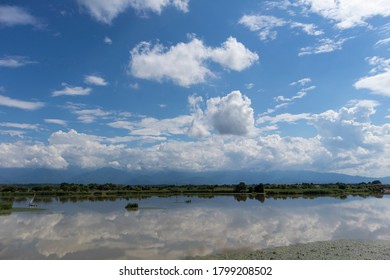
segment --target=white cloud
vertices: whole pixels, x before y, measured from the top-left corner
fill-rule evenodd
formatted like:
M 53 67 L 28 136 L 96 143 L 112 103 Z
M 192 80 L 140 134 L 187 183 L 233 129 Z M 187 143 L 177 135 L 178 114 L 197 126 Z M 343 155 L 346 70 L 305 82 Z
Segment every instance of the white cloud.
M 131 121 L 122 119 L 107 123 L 111 127 L 128 130 L 131 135 L 155 136 L 182 135 L 188 135 L 192 137 L 206 137 L 216 132 L 221 135 L 248 135 L 255 132 L 253 112 L 250 99 L 238 91 L 233 91 L 225 96 L 212 98 L 208 99 L 206 103 L 206 109 L 202 111 L 201 106 L 205 104 L 202 97 L 193 95 L 188 97 L 188 101 L 191 114 L 179 116 L 174 118 L 160 119 L 148 117 L 143 117 L 137 121 Z
M 64 89 L 60 90 L 56 90 L 52 92 L 52 96 L 56 97 L 57 96 L 65 95 L 74 96 L 82 96 L 89 95 L 92 90 L 91 88 L 85 88 L 77 86 L 75 87 L 70 86 L 65 83 L 62 83 L 62 86 L 64 86 Z
M 119 128 L 128 130 L 133 135 L 156 136 L 167 135 L 186 134 L 189 126 L 192 120 L 192 116 L 179 116 L 174 118 L 161 120 L 149 117 L 144 118 L 137 122 L 123 121 L 115 121 L 107 124 L 110 126 L 115 128 Z
M 109 83 L 105 81 L 102 77 L 94 75 L 87 75 L 89 76 L 85 76 L 84 82 L 87 84 L 99 86 L 107 86 Z
M 377 94 L 385 96 L 390 97 L 390 59 L 386 59 L 374 56 L 368 59 L 369 64 L 375 66 L 370 72 L 374 75 L 361 77 L 353 86 L 357 89 L 365 89 L 370 90 L 373 94 Z
M 239 23 L 244 25 L 248 27 L 252 31 L 259 31 L 259 36 L 260 40 L 273 40 L 277 37 L 277 32 L 273 30 L 277 27 L 285 26 L 288 23 L 284 20 L 273 16 L 259 15 L 244 15 L 239 21 Z
M 204 111 L 199 107 L 204 100 L 200 97 L 190 96 L 189 101 L 193 115 L 193 120 L 188 131 L 189 135 L 193 137 L 204 137 L 208 136 L 213 132 L 217 132 L 221 135 L 235 135 L 240 136 L 253 134 L 255 132 L 253 110 L 251 106 L 251 100 L 239 91 L 232 91 L 232 92 L 223 97 L 217 97 L 208 99 L 206 103 L 207 107 Z
M 38 62 L 30 60 L 28 58 L 21 56 L 6 56 L 1 58 L 0 59 L 0 67 L 4 67 L 15 68 L 21 67 L 30 64 L 34 64 Z
M 50 124 L 54 124 L 66 126 L 67 125 L 67 121 L 59 119 L 44 119 L 45 122 Z
M 23 25 L 32 25 L 38 27 L 41 25 L 38 19 L 36 18 L 32 15 L 25 9 L 21 7 L 5 5 L 0 5 L 0 25 L 10 26 Z
M 15 130 L 0 130 L 0 134 L 5 135 L 10 135 L 8 136 L 15 137 L 24 138 L 24 136 L 26 133 L 25 131 Z
M 39 130 L 39 126 L 35 124 L 16 123 L 6 122 L 1 122 L 0 125 L 2 127 L 15 128 L 22 129 Z
M 61 156 L 58 152 L 56 148 L 50 146 L 46 146 L 41 143 L 32 144 L 18 141 L 13 143 L 0 143 L 0 167 L 12 168 L 13 167 L 42 167 L 58 169 L 66 168 L 68 164 Z
M 330 110 L 317 114 L 302 113 L 298 114 L 283 114 L 272 117 L 268 116 L 260 117 L 257 121 L 258 124 L 264 124 L 269 123 L 273 124 L 283 122 L 294 123 L 300 120 L 305 120 L 307 124 L 315 127 L 318 134 L 313 138 L 305 139 L 307 145 L 321 149 L 323 154 L 323 158 L 316 158 L 313 153 L 309 156 L 313 161 L 309 165 L 318 170 L 324 168 L 325 170 L 357 175 L 366 174 L 369 176 L 387 176 L 390 165 L 389 157 L 390 139 L 390 125 L 386 124 L 379 126 L 371 123 L 371 118 L 376 112 L 376 107 L 380 105 L 377 101 L 369 100 L 351 100 L 348 104 L 336 111 Z M 278 147 L 277 152 L 282 151 L 284 147 Z M 288 137 L 281 138 L 286 141 Z M 303 142 L 304 139 L 296 138 Z
M 97 118 L 101 118 L 108 117 L 111 113 L 101 110 L 103 109 L 98 108 L 96 109 L 76 109 L 72 111 L 74 114 L 78 115 L 78 118 L 81 122 L 86 123 L 93 123 Z
M 16 108 L 26 110 L 35 110 L 41 108 L 45 106 L 45 104 L 41 102 L 34 102 L 24 101 L 7 97 L 7 96 L 0 95 L 0 106 L 4 106 Z
M 342 49 L 343 45 L 346 41 L 350 39 L 351 38 L 344 38 L 336 40 L 334 39 L 328 38 L 324 38 L 317 41 L 319 42 L 314 46 L 305 47 L 300 49 L 299 56 L 309 55 L 314 54 L 318 54 L 327 53 Z
M 121 127 L 130 131 L 137 130 L 140 134 L 114 138 L 103 137 L 81 133 L 71 130 L 67 132 L 59 131 L 52 134 L 47 144 L 26 142 L 0 143 L 0 167 L 18 167 L 37 166 L 55 168 L 64 168 L 68 166 L 74 166 L 82 168 L 98 168 L 110 166 L 115 163 L 117 168 L 133 170 L 186 170 L 191 171 L 253 169 L 257 170 L 294 169 L 340 172 L 357 175 L 378 176 L 387 176 L 390 165 L 390 124 L 379 126 L 373 125 L 370 120 L 379 104 L 371 100 L 354 100 L 338 110 L 330 110 L 317 114 L 302 114 L 292 115 L 284 114 L 273 119 L 267 118 L 268 123 L 305 121 L 317 129 L 318 135 L 310 138 L 296 137 L 285 137 L 275 134 L 247 137 L 238 137 L 214 134 L 201 140 L 193 141 L 181 141 L 153 135 L 185 134 L 186 124 L 191 122 L 190 116 L 178 117 L 174 120 L 158 120 L 149 118 L 138 122 L 116 123 L 116 127 Z M 245 124 L 251 127 L 250 109 L 226 109 L 235 104 L 240 108 L 249 106 L 243 97 L 236 93 L 217 99 L 211 100 L 211 117 L 215 106 L 217 112 L 226 112 L 227 117 L 233 119 L 231 125 L 236 124 L 239 128 L 230 128 L 223 130 L 226 126 L 217 118 L 216 122 L 210 122 L 208 130 L 221 128 L 222 132 L 241 133 L 245 130 Z M 139 140 L 145 136 L 149 144 L 144 146 L 129 147 L 127 142 Z M 276 125 L 264 126 L 264 132 L 277 129 Z M 237 124 L 236 120 L 241 119 L 243 123 Z M 206 108 L 204 116 L 208 116 Z M 229 116 L 239 115 L 236 118 Z M 234 114 L 241 111 L 245 113 Z M 163 129 L 156 126 L 164 126 Z
M 291 86 L 294 86 L 300 84 L 301 86 L 305 86 L 304 85 L 311 82 L 311 78 L 306 77 L 306 78 L 301 79 L 295 82 L 290 83 Z
M 219 64 L 229 69 L 237 71 L 241 71 L 251 66 L 255 62 L 260 58 L 256 53 L 252 52 L 245 47 L 241 42 L 237 42 L 236 38 L 229 37 L 226 42 L 224 42 L 220 48 L 216 48 L 212 50 L 210 55 L 210 59 Z
M 293 28 L 300 28 L 307 34 L 313 36 L 318 36 L 323 34 L 325 33 L 321 30 L 318 30 L 316 25 L 314 24 L 308 24 L 297 22 L 291 22 L 290 25 Z
M 212 98 L 207 101 L 207 108 L 205 114 L 212 127 L 221 134 L 240 135 L 248 135 L 254 128 L 254 121 L 253 110 L 251 107 L 251 101 L 246 95 L 242 95 L 240 91 L 234 91 L 221 98 L 219 97 Z
M 311 114 L 305 113 L 296 114 L 284 113 L 285 114 L 280 114 L 276 116 L 265 116 L 259 117 L 256 123 L 259 124 L 265 123 L 268 122 L 273 124 L 281 122 L 294 123 L 301 120 L 308 120 L 311 118 Z
M 160 44 L 153 46 L 147 42 L 141 42 L 131 50 L 131 59 L 129 65 L 129 69 L 132 75 L 139 78 L 160 81 L 168 79 L 181 86 L 187 87 L 193 84 L 201 83 L 205 82 L 207 78 L 215 76 L 213 72 L 207 67 L 206 62 L 211 60 L 229 69 L 237 71 L 241 71 L 249 67 L 258 60 L 258 55 L 245 48 L 243 44 L 238 42 L 235 38 L 230 37 L 224 42 L 220 48 L 214 48 L 206 47 L 202 41 L 196 38 L 187 43 L 180 43 L 167 49 Z
M 197 39 L 193 39 L 190 43 L 180 43 L 166 51 L 162 45 L 158 44 L 154 46 L 147 42 L 142 42 L 131 50 L 131 60 L 129 66 L 132 75 L 139 78 L 161 81 L 164 79 L 169 79 L 182 86 L 189 86 L 193 84 L 205 82 L 206 78 L 214 75 L 203 63 L 207 56 L 207 49 L 204 45 L 203 42 Z
M 370 90 L 373 94 L 377 94 L 385 96 L 390 97 L 390 70 L 376 75 L 371 76 L 367 76 L 360 79 L 353 85 L 357 89 L 366 89 Z
M 106 35 L 104 39 L 104 43 L 105 43 L 109 45 L 111 45 L 113 42 L 111 38 L 107 36 Z
M 368 26 L 367 20 L 376 16 L 386 17 L 390 16 L 390 2 L 386 0 L 373 0 L 369 1 L 361 0 L 341 0 L 337 1 L 329 0 L 325 1 L 321 0 L 302 0 L 298 2 L 309 11 L 320 15 L 330 20 L 337 22 L 335 26 L 339 29 L 347 29 L 359 26 Z
M 311 87 L 301 89 L 298 93 L 290 98 L 287 98 L 283 96 L 278 96 L 273 99 L 278 102 L 280 101 L 285 102 L 291 102 L 297 99 L 300 99 L 306 96 L 308 92 L 313 90 L 316 89 L 316 86 L 309 86 Z
M 250 89 L 251 89 L 256 85 L 253 83 L 247 83 L 246 85 L 245 83 L 245 88 L 249 90 Z
M 390 38 L 386 38 L 381 40 L 380 40 L 376 42 L 375 46 L 379 46 L 390 45 Z
M 390 59 L 386 59 L 381 57 L 375 56 L 374 57 L 370 57 L 366 58 L 366 59 L 370 65 L 374 66 L 375 67 L 371 70 L 370 71 L 371 74 L 377 74 L 375 73 L 385 72 L 390 70 Z
M 375 108 L 380 104 L 378 102 L 371 100 L 351 100 L 348 104 L 337 111 L 331 110 L 318 114 L 313 114 L 310 123 L 314 125 L 317 129 L 322 141 L 326 146 L 330 146 L 332 151 L 338 151 L 338 149 L 350 149 L 358 147 L 367 148 L 373 148 L 375 147 L 370 145 L 372 141 L 371 135 L 379 134 L 375 127 L 371 125 L 370 118 L 376 112 Z
M 137 83 L 133 83 L 129 85 L 130 88 L 136 90 L 140 89 L 139 88 L 139 84 Z
M 110 24 L 119 14 L 124 13 L 127 9 L 131 7 L 140 12 L 151 11 L 160 14 L 165 7 L 172 6 L 184 12 L 188 12 L 188 4 L 189 0 L 112 0 L 108 1 L 104 0 L 78 0 L 78 3 L 87 10 L 94 19 L 101 22 L 106 24 Z
M 280 96 L 274 97 L 275 102 L 283 102 L 279 104 L 277 104 L 274 108 L 270 108 L 266 111 L 259 115 L 261 117 L 266 116 L 272 113 L 273 113 L 279 109 L 289 106 L 291 104 L 293 104 L 294 100 L 296 100 L 304 98 L 308 93 L 309 92 L 317 88 L 315 87 L 317 86 L 310 86 L 305 88 L 301 88 L 294 96 L 290 97 Z M 302 87 L 307 84 L 311 82 L 311 78 L 304 78 L 297 81 L 290 83 L 290 86 L 298 86 Z
M 293 21 L 290 21 L 275 17 L 276 16 L 260 15 L 243 15 L 239 21 L 239 24 L 245 25 L 247 27 L 252 31 L 259 31 L 258 35 L 260 39 L 264 41 L 276 39 L 277 35 L 277 31 L 275 29 L 279 27 L 288 26 L 291 28 L 299 28 L 308 35 L 315 36 L 323 35 L 324 31 L 318 30 L 316 24 L 310 24 Z

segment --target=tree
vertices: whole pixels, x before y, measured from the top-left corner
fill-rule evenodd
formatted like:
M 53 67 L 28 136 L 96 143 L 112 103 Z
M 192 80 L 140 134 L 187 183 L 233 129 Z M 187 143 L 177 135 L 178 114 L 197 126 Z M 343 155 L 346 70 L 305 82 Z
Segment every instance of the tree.
M 244 182 L 240 182 L 239 184 L 235 186 L 234 191 L 234 192 L 238 193 L 240 192 L 244 192 L 246 189 L 246 184 Z
M 254 192 L 259 193 L 264 193 L 264 186 L 261 182 L 261 184 L 256 185 L 254 189 Z
M 381 185 L 382 184 L 380 180 L 375 180 L 371 182 L 373 183 L 371 184 L 376 185 Z

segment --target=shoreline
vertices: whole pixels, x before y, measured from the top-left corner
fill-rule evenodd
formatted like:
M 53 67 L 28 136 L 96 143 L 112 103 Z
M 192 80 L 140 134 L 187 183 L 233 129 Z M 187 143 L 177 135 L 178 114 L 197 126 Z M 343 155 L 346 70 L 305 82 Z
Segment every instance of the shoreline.
M 331 240 L 329 241 L 322 241 L 307 243 L 302 243 L 284 246 L 254 250 L 247 249 L 235 250 L 231 250 L 212 255 L 201 257 L 197 257 L 194 259 L 215 260 L 390 260 L 390 240 L 377 240 L 373 241 L 361 240 Z

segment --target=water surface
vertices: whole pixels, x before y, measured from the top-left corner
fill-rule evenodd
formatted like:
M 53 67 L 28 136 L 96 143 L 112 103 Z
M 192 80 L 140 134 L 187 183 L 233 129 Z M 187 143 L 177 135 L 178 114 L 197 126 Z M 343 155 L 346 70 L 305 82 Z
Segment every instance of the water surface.
M 87 201 L 63 202 L 53 199 L 38 205 L 46 210 L 38 213 L 26 212 L 0 216 L 0 259 L 181 259 L 190 256 L 201 256 L 220 252 L 229 249 L 249 248 L 254 249 L 302 243 L 337 239 L 390 240 L 390 197 L 378 198 L 349 197 L 343 200 L 334 198 L 296 199 L 267 199 L 263 202 L 253 199 L 238 201 L 232 196 L 218 196 L 211 199 L 179 196 L 166 198 L 154 197 L 142 200 Z M 137 202 L 140 206 L 139 211 L 128 211 L 123 208 L 130 202 Z M 26 201 L 14 202 L 14 207 L 26 207 Z M 191 203 L 184 202 L 191 198 Z

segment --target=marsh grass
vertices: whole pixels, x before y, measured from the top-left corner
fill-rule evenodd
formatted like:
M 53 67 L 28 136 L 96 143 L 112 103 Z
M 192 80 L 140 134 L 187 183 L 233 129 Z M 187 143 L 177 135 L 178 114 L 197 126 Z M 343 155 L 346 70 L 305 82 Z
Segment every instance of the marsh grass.
M 139 205 L 137 204 L 139 203 L 129 203 L 124 207 L 128 210 L 133 211 L 138 210 Z

